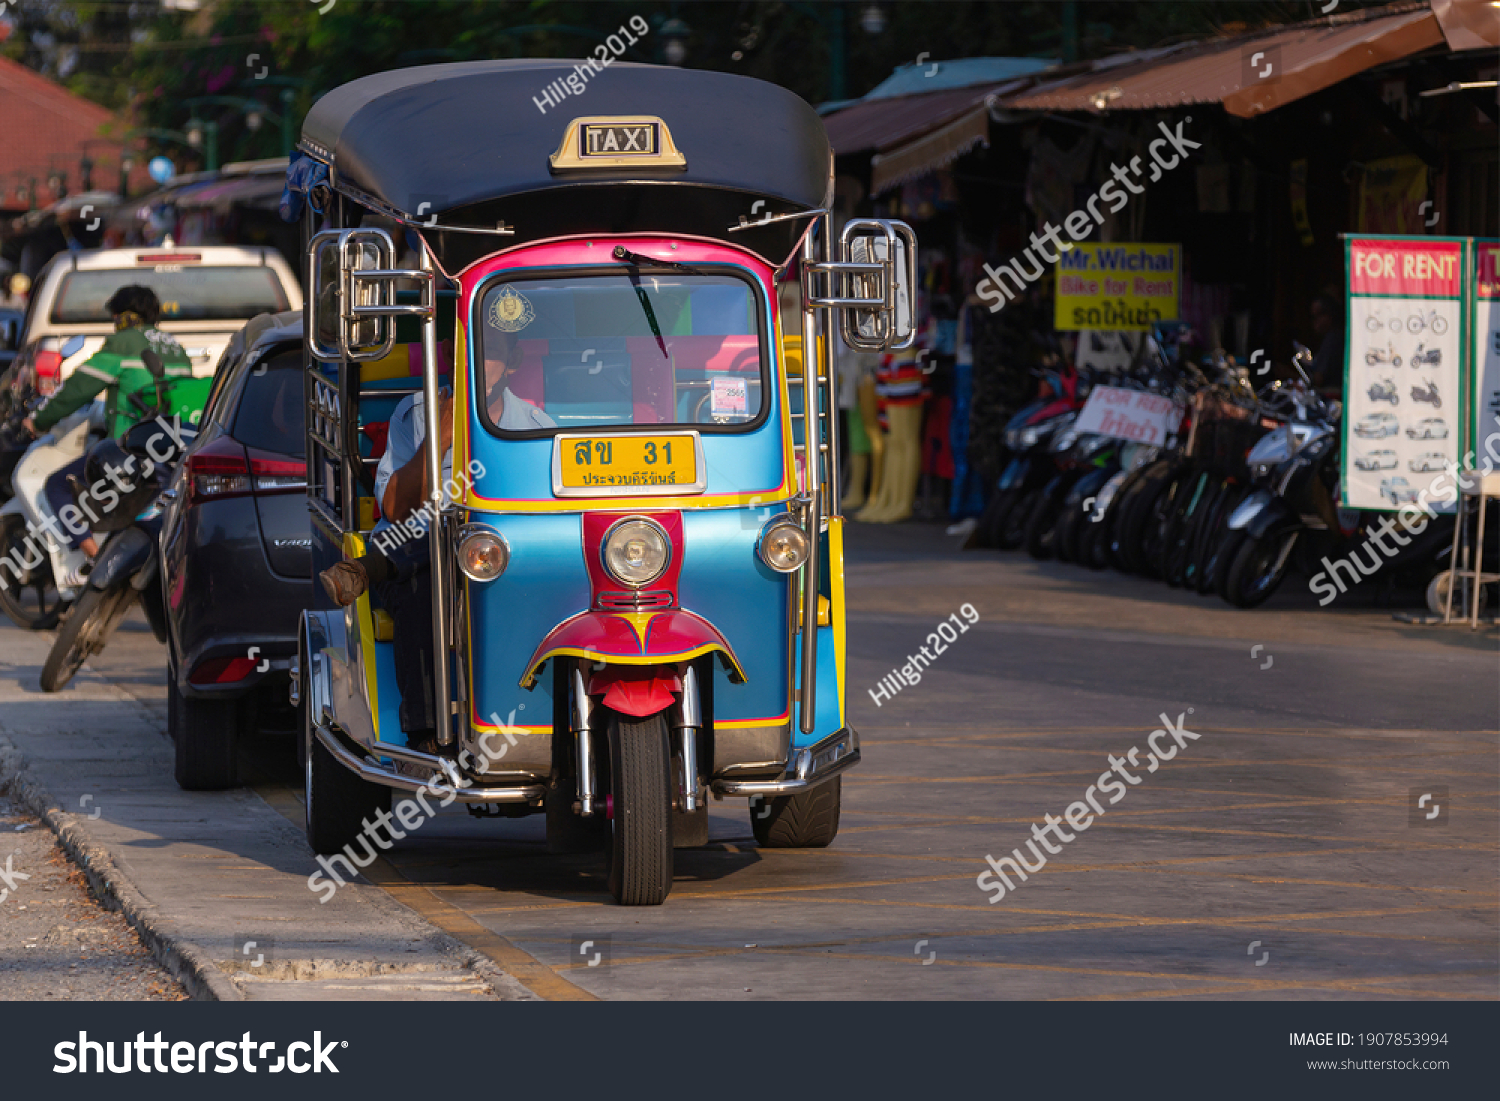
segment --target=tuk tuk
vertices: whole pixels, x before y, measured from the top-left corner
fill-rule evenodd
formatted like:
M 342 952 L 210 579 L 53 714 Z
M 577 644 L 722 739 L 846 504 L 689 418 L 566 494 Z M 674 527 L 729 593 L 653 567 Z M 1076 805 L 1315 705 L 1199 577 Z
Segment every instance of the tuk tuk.
M 912 346 L 916 237 L 899 221 L 851 220 L 834 237 L 832 152 L 818 114 L 786 89 L 734 75 L 619 63 L 595 73 L 571 114 L 535 97 L 578 67 L 555 59 L 443 64 L 386 72 L 336 88 L 311 109 L 289 175 L 289 197 L 304 204 L 307 273 L 307 485 L 314 573 L 397 537 L 426 540 L 432 620 L 397 624 L 369 595 L 337 608 L 315 583 L 302 620 L 292 693 L 302 716 L 308 838 L 315 852 L 332 855 L 369 831 L 395 790 L 425 809 L 462 800 L 473 813 L 509 817 L 544 813 L 550 852 L 604 851 L 610 892 L 621 905 L 659 905 L 672 887 L 673 849 L 707 844 L 707 799 L 750 797 L 753 833 L 763 847 L 826 847 L 838 831 L 841 775 L 861 760 L 858 736 L 846 721 L 845 604 L 837 413 L 831 375 L 832 310 L 845 343 L 871 352 Z M 425 516 L 380 531 L 372 478 L 398 401 L 422 393 Z M 393 653 L 396 632 L 431 630 L 436 742 L 413 748 L 402 729 Z M 784 339 L 777 290 L 785 279 L 800 280 L 801 338 Z M 441 449 L 439 404 L 452 388 L 451 474 Z

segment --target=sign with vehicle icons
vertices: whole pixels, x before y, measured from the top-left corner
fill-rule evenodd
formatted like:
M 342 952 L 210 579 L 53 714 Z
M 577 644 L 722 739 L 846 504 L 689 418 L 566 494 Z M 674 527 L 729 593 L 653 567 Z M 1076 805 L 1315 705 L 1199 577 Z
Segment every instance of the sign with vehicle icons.
M 1476 383 L 1475 391 L 1472 448 L 1476 454 L 1476 462 L 1482 466 L 1486 456 L 1500 469 L 1500 240 L 1476 240 L 1474 244 L 1473 313 L 1472 367 Z
M 1467 404 L 1464 303 L 1468 269 L 1465 239 L 1394 235 L 1383 237 L 1346 237 L 1347 318 L 1342 501 L 1350 508 L 1389 510 L 1429 501 L 1434 511 L 1453 511 L 1454 501 L 1433 480 L 1461 457 Z

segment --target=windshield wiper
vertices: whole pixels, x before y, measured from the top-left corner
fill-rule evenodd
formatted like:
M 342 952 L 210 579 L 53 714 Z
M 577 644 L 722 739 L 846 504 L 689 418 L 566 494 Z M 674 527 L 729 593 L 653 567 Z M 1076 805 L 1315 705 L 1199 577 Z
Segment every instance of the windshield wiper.
M 665 259 L 660 259 L 632 252 L 618 245 L 613 248 L 612 256 L 616 259 L 636 267 L 653 265 L 666 267 L 697 276 L 701 276 L 707 274 L 699 269 L 678 262 Z
M 633 253 L 617 245 L 612 252 L 614 257 L 628 264 L 634 269 L 627 276 L 635 290 L 644 312 L 650 329 L 658 344 L 664 359 L 670 358 L 656 317 L 648 295 L 641 283 L 638 269 L 643 261 L 647 263 L 663 263 L 673 267 L 684 267 L 668 261 L 657 261 L 652 258 Z

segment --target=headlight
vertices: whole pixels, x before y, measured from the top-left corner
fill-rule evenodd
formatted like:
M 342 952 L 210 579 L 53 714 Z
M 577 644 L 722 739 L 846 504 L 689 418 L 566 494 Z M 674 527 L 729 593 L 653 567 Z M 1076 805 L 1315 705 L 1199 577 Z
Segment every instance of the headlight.
M 1020 445 L 1021 449 L 1028 449 L 1036 445 L 1040 437 L 1040 431 L 1034 427 L 1028 427 L 1020 431 Z
M 633 517 L 619 521 L 611 527 L 604 540 L 602 562 L 607 572 L 617 581 L 631 587 L 641 587 L 658 579 L 666 570 L 671 558 L 670 540 L 661 526 L 648 519 Z
M 793 572 L 805 564 L 809 551 L 809 541 L 803 529 L 785 515 L 774 519 L 763 529 L 757 543 L 757 550 L 762 560 L 773 570 L 783 573 Z
M 484 525 L 471 524 L 462 526 L 459 532 L 458 559 L 460 570 L 469 578 L 477 582 L 487 582 L 499 577 L 508 566 L 510 551 L 507 543 L 497 531 Z

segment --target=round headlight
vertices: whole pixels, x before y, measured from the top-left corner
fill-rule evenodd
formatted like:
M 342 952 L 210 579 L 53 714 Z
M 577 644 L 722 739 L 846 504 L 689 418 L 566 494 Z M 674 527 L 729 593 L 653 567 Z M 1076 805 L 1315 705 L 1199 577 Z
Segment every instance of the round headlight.
M 617 581 L 630 587 L 641 587 L 659 579 L 669 566 L 671 555 L 671 543 L 664 530 L 655 522 L 642 518 L 628 518 L 618 522 L 611 528 L 604 541 L 602 559 L 605 569 Z
M 469 578 L 477 582 L 487 582 L 499 577 L 507 569 L 510 553 L 508 544 L 497 531 L 482 525 L 466 525 L 459 531 L 458 558 L 460 570 Z
M 773 570 L 783 573 L 790 573 L 801 567 L 807 559 L 809 551 L 809 541 L 804 531 L 795 522 L 781 516 L 768 524 L 758 540 L 758 552 L 763 561 Z

